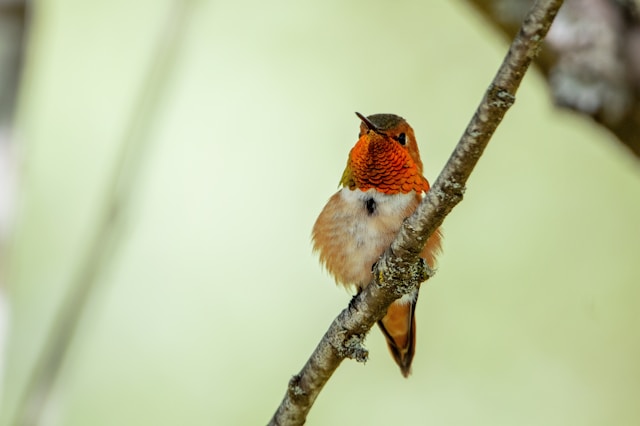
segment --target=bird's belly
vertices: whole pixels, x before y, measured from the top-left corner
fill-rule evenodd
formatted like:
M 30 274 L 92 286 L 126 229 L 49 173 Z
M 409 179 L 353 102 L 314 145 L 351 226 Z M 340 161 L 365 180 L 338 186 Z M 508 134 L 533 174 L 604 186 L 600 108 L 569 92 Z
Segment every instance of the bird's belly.
M 314 248 L 320 252 L 320 257 L 329 272 L 333 274 L 338 282 L 347 285 L 351 284 L 361 288 L 367 285 L 372 279 L 371 268 L 396 236 L 404 219 L 411 214 L 419 202 L 419 197 L 413 192 L 406 194 L 384 194 L 371 189 L 366 191 L 343 189 L 333 196 L 319 217 L 314 228 Z

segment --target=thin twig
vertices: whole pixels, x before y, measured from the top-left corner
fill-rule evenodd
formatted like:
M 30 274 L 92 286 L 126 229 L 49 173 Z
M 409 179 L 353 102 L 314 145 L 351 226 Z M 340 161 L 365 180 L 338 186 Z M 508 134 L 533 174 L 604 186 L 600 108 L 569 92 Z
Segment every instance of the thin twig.
M 95 230 L 88 247 L 86 258 L 81 262 L 76 276 L 70 284 L 66 296 L 57 311 L 41 351 L 29 374 L 22 394 L 16 405 L 10 425 L 27 426 L 41 424 L 41 418 L 74 337 L 102 273 L 109 261 L 116 245 L 121 241 L 123 218 L 132 198 L 138 171 L 151 141 L 149 134 L 166 86 L 174 67 L 191 12 L 192 1 L 176 0 L 168 12 L 166 22 L 157 41 L 156 49 L 147 77 L 142 84 L 140 92 L 134 103 L 130 120 L 126 127 L 115 168 Z
M 541 44 L 563 1 L 559 0 L 538 0 L 525 19 L 502 64 L 459 142 L 440 175 L 414 214 L 405 221 L 397 237 L 381 258 L 374 269 L 374 279 L 333 322 L 301 371 L 290 380 L 285 396 L 268 425 L 302 425 L 319 393 L 343 359 L 348 357 L 361 361 L 366 360 L 367 352 L 362 346 L 362 340 L 371 327 L 385 314 L 390 304 L 399 297 L 411 290 L 430 275 L 419 260 L 419 255 L 427 239 L 441 224 L 450 211 L 462 200 L 467 180 L 498 125 L 515 100 L 515 94 L 532 60 L 538 52 Z

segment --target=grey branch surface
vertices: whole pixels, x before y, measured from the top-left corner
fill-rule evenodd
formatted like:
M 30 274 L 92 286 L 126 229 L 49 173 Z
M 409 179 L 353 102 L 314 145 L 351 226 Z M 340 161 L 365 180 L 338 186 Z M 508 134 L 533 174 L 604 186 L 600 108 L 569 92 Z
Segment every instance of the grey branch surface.
M 386 251 L 374 268 L 374 279 L 338 316 L 330 326 L 302 370 L 290 380 L 285 396 L 268 425 L 302 425 L 319 393 L 345 357 L 365 362 L 368 354 L 361 342 L 374 324 L 383 317 L 392 302 L 410 291 L 432 274 L 418 258 L 429 236 L 440 226 L 447 215 L 462 199 L 466 182 L 498 125 L 515 100 L 515 94 L 530 64 L 540 49 L 542 43 L 563 1 L 559 0 L 538 0 L 527 15 L 502 64 L 459 142 L 440 175 L 414 214 L 405 221 L 396 239 Z
M 609 131 L 640 160 L 640 0 L 567 0 L 550 30 L 540 54 L 535 63 L 545 76 L 553 99 L 558 106 L 572 110 L 584 117 L 590 118 Z M 531 4 L 533 0 L 466 0 L 487 18 L 488 22 L 502 32 L 510 40 L 518 29 L 519 23 Z

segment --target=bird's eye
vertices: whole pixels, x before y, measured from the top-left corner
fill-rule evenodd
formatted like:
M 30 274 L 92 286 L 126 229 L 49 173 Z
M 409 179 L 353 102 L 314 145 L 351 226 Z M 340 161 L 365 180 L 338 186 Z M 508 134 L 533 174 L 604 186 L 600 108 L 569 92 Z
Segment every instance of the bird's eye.
M 403 146 L 406 145 L 406 137 L 405 133 L 401 133 L 397 136 L 396 140 Z

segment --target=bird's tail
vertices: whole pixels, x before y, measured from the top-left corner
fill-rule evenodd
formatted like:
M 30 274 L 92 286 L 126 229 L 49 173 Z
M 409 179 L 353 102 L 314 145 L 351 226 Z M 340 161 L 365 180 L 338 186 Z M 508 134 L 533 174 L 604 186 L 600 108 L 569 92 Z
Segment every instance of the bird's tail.
M 415 351 L 416 330 L 415 319 L 415 310 L 417 299 L 417 289 L 409 302 L 402 299 L 398 300 L 391 304 L 385 316 L 378 323 L 378 324 L 386 338 L 388 346 L 392 356 L 399 367 L 404 377 L 408 377 L 411 372 L 411 365 Z

